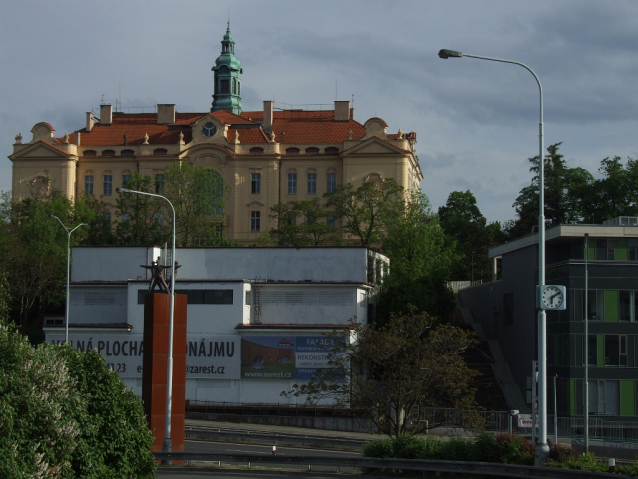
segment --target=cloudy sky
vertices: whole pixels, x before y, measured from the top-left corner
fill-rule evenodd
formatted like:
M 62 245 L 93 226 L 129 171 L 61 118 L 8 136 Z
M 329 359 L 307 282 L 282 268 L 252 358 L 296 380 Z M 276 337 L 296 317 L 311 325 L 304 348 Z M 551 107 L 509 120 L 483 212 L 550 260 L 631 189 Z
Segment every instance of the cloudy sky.
M 424 176 L 421 186 L 435 209 L 444 204 L 450 192 L 471 190 L 488 221 L 504 221 L 516 217 L 511 206 L 521 188 L 531 183 L 526 159 L 538 153 L 539 92 L 533 77 L 522 67 L 468 58 L 440 60 L 436 53 L 442 48 L 523 62 L 535 71 L 543 84 L 545 107 L 545 145 L 563 141 L 561 150 L 570 165 L 596 173 L 601 160 L 607 156 L 638 157 L 638 2 L 582 0 L 493 1 L 453 0 L 387 2 L 382 0 L 298 1 L 110 0 L 104 3 L 81 0 L 0 1 L 0 157 L 0 190 L 11 190 L 11 155 L 15 136 L 19 131 L 29 142 L 33 125 L 44 120 L 52 125 L 58 136 L 84 127 L 86 111 L 98 111 L 100 102 L 120 103 L 124 112 L 153 111 L 156 103 L 175 103 L 179 112 L 207 112 L 212 99 L 212 65 L 219 54 L 229 12 L 237 56 L 243 65 L 243 110 L 261 110 L 263 100 L 275 100 L 275 107 L 330 108 L 333 101 L 354 99 L 355 117 L 361 123 L 376 115 L 388 122 L 388 132 L 416 131 L 417 151 Z

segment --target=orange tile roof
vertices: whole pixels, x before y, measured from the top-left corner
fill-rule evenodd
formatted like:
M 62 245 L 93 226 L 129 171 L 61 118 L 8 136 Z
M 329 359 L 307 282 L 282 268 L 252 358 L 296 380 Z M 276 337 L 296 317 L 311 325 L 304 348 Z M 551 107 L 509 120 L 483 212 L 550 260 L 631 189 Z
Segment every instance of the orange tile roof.
M 155 145 L 178 144 L 180 132 L 184 134 L 185 144 L 192 141 L 191 125 L 208 113 L 176 113 L 176 121 L 169 125 L 157 125 L 157 113 L 139 113 L 131 114 L 115 111 L 111 125 L 106 125 L 96 122 L 91 132 L 82 129 L 70 134 L 69 141 L 77 144 L 77 134 L 81 133 L 81 147 L 92 147 L 125 146 L 124 137 L 126 135 L 126 146 L 143 145 L 145 133 L 149 135 L 149 144 Z M 361 139 L 365 134 L 365 127 L 354 120 L 339 122 L 334 121 L 334 110 L 315 111 L 295 110 L 285 110 L 273 112 L 273 128 L 276 142 L 287 144 L 341 143 L 347 139 L 351 130 L 353 139 Z M 258 144 L 269 143 L 269 138 L 260 127 L 263 121 L 263 111 L 247 111 L 238 115 L 222 110 L 211 114 L 229 126 L 228 139 L 233 142 L 235 131 L 239 132 L 240 143 Z M 413 138 L 415 133 L 408 133 L 405 138 Z

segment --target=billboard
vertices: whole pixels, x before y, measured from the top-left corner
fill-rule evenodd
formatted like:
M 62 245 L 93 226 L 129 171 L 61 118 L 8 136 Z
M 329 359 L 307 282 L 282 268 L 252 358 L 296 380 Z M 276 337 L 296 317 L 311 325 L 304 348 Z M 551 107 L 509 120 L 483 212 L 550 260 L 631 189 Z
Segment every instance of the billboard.
M 195 334 L 187 336 L 186 378 L 215 379 L 239 379 L 240 375 L 239 364 L 239 337 L 235 335 L 216 335 Z M 100 335 L 90 334 L 77 334 L 69 333 L 69 340 L 73 346 L 80 351 L 89 351 L 95 348 L 104 357 L 106 365 L 123 378 L 142 378 L 144 342 L 142 334 L 117 333 Z M 58 344 L 64 341 L 64 334 L 47 334 L 47 343 Z
M 311 380 L 319 369 L 329 368 L 329 354 L 338 339 L 321 336 L 283 336 L 262 335 L 258 336 L 242 336 L 241 343 L 241 379 L 286 379 Z

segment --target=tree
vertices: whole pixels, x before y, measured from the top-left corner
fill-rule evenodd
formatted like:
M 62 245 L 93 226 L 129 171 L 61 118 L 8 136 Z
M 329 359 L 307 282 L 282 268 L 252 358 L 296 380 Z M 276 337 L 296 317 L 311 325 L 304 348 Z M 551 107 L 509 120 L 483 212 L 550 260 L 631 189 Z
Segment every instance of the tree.
M 390 272 L 385 281 L 378 307 L 376 321 L 382 323 L 389 321 L 391 312 L 408 312 L 407 305 L 411 304 L 434 317 L 446 318 L 454 308 L 454 296 L 445 284 L 448 277 L 450 268 L 455 258 L 453 250 L 446 244 L 445 236 L 440 226 L 438 217 L 432 211 L 427 197 L 420 192 L 413 192 L 403 202 L 403 213 L 391 219 L 387 225 L 387 233 L 383 241 L 382 250 L 390 259 Z
M 389 323 L 379 329 L 351 322 L 351 330 L 333 332 L 328 337 L 331 347 L 329 356 L 331 367 L 321 371 L 311 382 L 304 384 L 295 384 L 291 390 L 283 392 L 283 396 L 306 396 L 306 404 L 315 404 L 320 401 L 329 399 L 339 407 L 347 407 L 365 415 L 387 434 L 393 436 L 408 433 L 408 424 L 419 424 L 411 432 L 417 433 L 435 425 L 425 423 L 426 407 L 450 407 L 462 411 L 468 411 L 476 407 L 473 389 L 470 384 L 477 372 L 468 368 L 463 358 L 463 352 L 475 343 L 474 334 L 446 324 L 439 325 L 425 313 L 419 313 L 413 308 L 406 314 L 394 315 Z M 467 413 L 460 425 L 467 427 L 478 427 L 479 419 Z M 354 343 L 349 341 L 350 337 L 357 339 Z
M 621 158 L 617 156 L 611 158 L 607 157 L 601 161 L 601 165 L 598 171 L 604 176 L 593 183 L 593 193 L 588 197 L 592 199 L 588 207 L 587 221 L 593 223 L 601 223 L 605 220 L 621 216 L 638 216 L 638 161 L 628 158 L 626 165 L 623 165 Z
M 163 227 L 165 202 L 164 200 L 146 195 L 141 195 L 129 193 L 121 193 L 116 200 L 116 213 L 122 220 L 116 225 L 115 232 L 118 244 L 123 245 L 139 245 L 162 244 L 169 241 L 171 237 L 170 230 Z M 151 193 L 155 192 L 155 181 L 149 176 L 142 176 L 135 171 L 128 180 L 123 183 L 124 188 Z
M 103 358 L 96 350 L 82 354 L 69 345 L 57 346 L 45 344 L 33 348 L 24 337 L 13 331 L 4 318 L 0 318 L 0 458 L 0 476 L 16 478 L 47 477 L 84 477 L 88 478 L 123 477 L 154 478 L 156 465 L 150 449 L 153 439 L 145 418 L 141 403 L 131 390 L 127 390 L 115 373 L 106 368 Z
M 220 236 L 219 231 L 222 219 L 222 212 L 226 204 L 226 199 L 230 188 L 216 170 L 194 166 L 186 162 L 176 162 L 166 170 L 164 188 L 162 193 L 174 205 L 176 217 L 176 238 L 178 245 L 182 247 L 203 246 L 218 246 Z M 165 207 L 166 217 L 170 218 L 169 209 Z
M 335 192 L 324 194 L 326 205 L 329 209 L 333 209 L 336 217 L 342 219 L 342 229 L 345 234 L 355 238 L 359 241 L 362 246 L 378 246 L 382 243 L 386 226 L 390 219 L 400 214 L 403 187 L 397 184 L 394 179 L 385 179 L 378 182 L 372 181 L 366 181 L 360 187 L 356 188 L 350 183 L 346 185 L 338 185 Z
M 340 240 L 335 233 L 335 227 L 328 223 L 328 218 L 334 218 L 334 213 L 323 205 L 318 197 L 310 200 L 291 201 L 284 203 L 278 203 L 270 208 L 270 218 L 275 219 L 277 223 L 276 227 L 269 230 L 265 236 L 278 246 L 318 246 L 329 243 L 338 244 Z
M 594 180 L 592 175 L 583 168 L 569 168 L 566 164 L 563 155 L 558 152 L 561 143 L 556 143 L 547 148 L 548 153 L 544 159 L 544 211 L 546 226 L 554 226 L 562 224 L 582 222 L 586 215 L 587 196 L 591 193 L 591 186 Z M 538 225 L 539 205 L 539 156 L 527 159 L 531 165 L 530 169 L 535 175 L 532 179 L 532 184 L 522 189 L 513 205 L 516 211 L 518 218 L 508 231 L 510 239 L 530 234 L 534 226 Z
M 491 276 L 488 254 L 488 249 L 493 246 L 505 242 L 505 237 L 498 222 L 487 224 L 487 220 L 481 213 L 476 203 L 476 199 L 470 190 L 463 192 L 457 191 L 450 193 L 445 206 L 440 207 L 438 211 L 441 226 L 448 240 L 448 245 L 456 251 L 457 258 L 451 271 L 450 277 L 454 280 L 489 280 Z

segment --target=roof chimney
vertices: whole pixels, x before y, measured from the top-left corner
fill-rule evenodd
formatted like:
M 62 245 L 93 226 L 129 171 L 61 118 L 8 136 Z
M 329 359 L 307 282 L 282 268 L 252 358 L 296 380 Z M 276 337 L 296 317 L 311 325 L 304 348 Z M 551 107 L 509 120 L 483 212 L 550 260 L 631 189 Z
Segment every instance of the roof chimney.
M 346 122 L 350 120 L 350 101 L 335 101 L 335 109 L 334 120 L 338 122 Z
M 157 104 L 157 124 L 167 124 L 174 123 L 176 118 L 176 104 Z
M 91 132 L 94 126 L 94 120 L 95 118 L 93 113 L 91 112 L 87 112 L 86 115 L 86 130 L 87 132 Z
M 263 130 L 269 133 L 272 129 L 273 125 L 273 101 L 263 101 L 264 110 L 263 121 L 263 127 L 262 125 Z
M 111 125 L 112 123 L 112 115 L 113 111 L 112 106 L 111 104 L 104 104 L 100 105 L 100 124 L 103 125 Z

